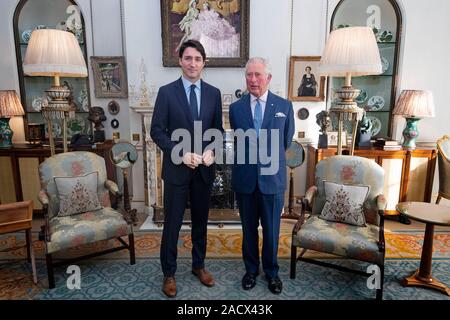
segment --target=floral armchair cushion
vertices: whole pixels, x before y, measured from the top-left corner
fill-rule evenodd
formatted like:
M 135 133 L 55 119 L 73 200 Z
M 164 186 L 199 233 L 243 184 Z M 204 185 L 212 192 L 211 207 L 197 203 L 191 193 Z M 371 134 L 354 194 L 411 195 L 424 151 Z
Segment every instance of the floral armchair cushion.
M 93 243 L 102 240 L 119 237 L 132 233 L 132 225 L 128 225 L 121 213 L 109 207 L 106 207 L 94 212 L 87 212 L 80 214 L 62 217 L 58 216 L 50 220 L 49 225 L 51 237 L 49 242 L 46 241 L 47 253 L 52 253 L 67 248 Z
M 366 223 L 379 225 L 378 209 L 377 200 L 377 196 L 383 194 L 384 182 L 384 169 L 374 161 L 366 158 L 355 156 L 340 155 L 327 158 L 319 162 L 316 167 L 315 180 L 315 184 L 317 187 L 317 193 L 314 200 L 312 213 L 316 214 L 320 214 L 325 204 L 326 200 L 324 185 L 323 181 L 332 181 L 339 184 L 362 185 L 367 185 L 371 187 L 364 203 L 364 212 Z
M 326 201 L 322 210 L 320 217 L 326 220 L 340 222 L 360 226 L 366 226 L 363 205 L 370 190 L 370 186 L 348 185 L 340 184 L 328 181 L 324 181 L 324 186 Z
M 111 207 L 108 189 L 104 186 L 107 179 L 105 159 L 92 152 L 84 151 L 76 151 L 57 154 L 45 160 L 39 167 L 39 173 L 41 189 L 45 191 L 48 197 L 48 212 L 50 218 L 56 216 L 59 211 L 60 206 L 57 189 L 54 177 L 68 177 L 81 176 L 93 172 L 98 172 L 97 185 L 97 194 L 101 207 Z
M 98 172 L 92 172 L 85 175 L 72 177 L 56 177 L 54 178 L 58 193 L 58 197 L 60 205 L 59 207 L 58 216 L 65 216 L 98 210 L 102 208 L 99 201 L 97 193 L 97 188 Z

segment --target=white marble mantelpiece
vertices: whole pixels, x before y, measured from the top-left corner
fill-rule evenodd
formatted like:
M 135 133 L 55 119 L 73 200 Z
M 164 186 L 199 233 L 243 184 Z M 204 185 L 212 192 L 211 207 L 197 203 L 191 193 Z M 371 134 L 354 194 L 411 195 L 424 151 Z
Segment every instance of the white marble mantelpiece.
M 162 206 L 162 191 L 161 166 L 161 152 L 151 138 L 150 133 L 150 129 L 153 112 L 153 106 L 131 106 L 130 108 L 135 112 L 141 115 L 142 132 L 143 140 L 143 154 L 144 176 L 144 186 L 145 212 L 149 215 L 153 215 L 153 210 L 152 205 Z

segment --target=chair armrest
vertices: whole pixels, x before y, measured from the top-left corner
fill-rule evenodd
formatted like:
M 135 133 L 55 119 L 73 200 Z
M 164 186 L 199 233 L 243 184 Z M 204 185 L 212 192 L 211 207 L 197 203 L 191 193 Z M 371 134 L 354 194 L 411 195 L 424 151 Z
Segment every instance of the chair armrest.
M 43 206 L 48 206 L 49 202 L 49 198 L 45 190 L 41 189 L 39 192 L 38 197 L 38 199 Z
M 43 207 L 42 212 L 43 210 L 44 220 L 45 225 L 41 226 L 41 230 L 39 234 L 39 240 L 45 240 L 45 242 L 50 242 L 51 236 L 49 225 L 49 217 L 48 213 L 49 199 L 47 192 L 45 190 L 41 189 L 38 195 L 38 199 L 41 203 Z
M 376 197 L 377 206 L 379 218 L 380 219 L 379 224 L 379 238 L 378 245 L 380 253 L 385 251 L 385 247 L 384 226 L 384 212 L 386 208 L 387 204 L 387 201 L 384 195 L 381 194 Z
M 301 212 L 299 217 L 294 227 L 292 232 L 293 236 L 295 236 L 301 228 L 305 220 L 305 216 L 307 209 L 307 201 L 304 196 L 304 198 L 301 199 Z
M 303 200 L 306 207 L 305 206 L 305 210 L 312 210 L 312 205 L 317 192 L 317 187 L 315 186 L 311 186 L 306 192 Z
M 122 196 L 122 194 L 119 190 L 118 186 L 114 181 L 110 180 L 106 180 L 104 185 L 106 189 L 110 192 L 115 196 L 120 197 Z
M 384 195 L 382 194 L 381 194 L 376 197 L 377 208 L 379 212 L 380 210 L 384 212 L 387 206 L 387 201 Z

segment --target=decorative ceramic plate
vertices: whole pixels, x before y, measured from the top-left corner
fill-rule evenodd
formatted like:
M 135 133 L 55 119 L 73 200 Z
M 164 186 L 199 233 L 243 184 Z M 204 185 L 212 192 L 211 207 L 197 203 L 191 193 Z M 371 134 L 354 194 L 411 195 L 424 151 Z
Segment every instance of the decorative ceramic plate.
M 67 128 L 68 130 L 68 136 L 73 136 L 74 134 L 81 133 L 87 133 L 86 130 L 86 121 L 83 117 L 82 115 L 78 114 L 77 113 L 75 117 L 68 120 Z
M 390 65 L 388 60 L 385 57 L 381 57 L 382 71 L 384 73 L 388 70 L 389 66 Z
M 393 38 L 393 35 L 391 31 L 386 30 L 378 34 L 378 41 L 381 42 L 391 42 Z
M 381 110 L 384 106 L 385 102 L 383 97 L 379 96 L 372 96 L 368 101 L 368 107 L 367 111 L 377 111 Z
M 356 97 L 355 101 L 359 104 L 364 103 L 367 99 L 368 95 L 366 90 L 362 89 L 361 90 L 360 94 Z
M 24 43 L 28 43 L 31 37 L 32 30 L 25 30 L 21 35 L 22 40 Z
M 62 137 L 62 128 L 60 124 L 54 121 L 52 123 L 53 130 L 53 134 L 54 138 L 58 138 Z M 46 122 L 45 128 L 46 136 L 47 137 L 49 136 L 48 131 L 48 127 Z
M 33 110 L 40 112 L 43 106 L 46 106 L 48 104 L 48 100 L 44 97 L 37 97 L 39 98 L 35 98 L 32 102 L 32 106 Z
M 88 99 L 87 95 L 86 90 L 85 91 L 84 89 L 79 92 L 78 97 L 77 99 L 80 104 L 81 111 L 82 111 L 89 112 Z
M 368 116 L 368 117 L 372 122 L 372 136 L 374 136 L 378 134 L 381 130 L 382 126 L 381 122 L 377 117 L 373 116 Z
M 309 117 L 309 113 L 308 109 L 304 108 L 300 108 L 302 109 L 299 109 L 297 114 L 300 120 L 305 120 Z

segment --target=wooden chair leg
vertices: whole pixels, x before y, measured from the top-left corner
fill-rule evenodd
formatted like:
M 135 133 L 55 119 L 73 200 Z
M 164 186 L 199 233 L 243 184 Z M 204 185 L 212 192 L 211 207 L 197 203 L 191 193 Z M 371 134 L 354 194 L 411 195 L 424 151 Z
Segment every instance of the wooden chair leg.
M 380 289 L 377 289 L 376 292 L 376 300 L 378 301 L 382 301 L 383 292 L 384 276 L 384 265 L 381 265 L 379 266 L 380 270 Z
M 134 238 L 134 234 L 129 234 L 129 242 L 130 260 L 130 265 L 134 265 L 136 263 L 135 260 L 135 251 Z
M 295 279 L 296 275 L 296 271 L 297 255 L 297 250 L 296 246 L 291 245 L 291 258 L 290 275 L 290 279 Z
M 440 196 L 442 195 L 438 195 L 436 202 L 436 204 L 440 204 L 439 203 L 442 197 Z
M 27 260 L 30 264 L 31 261 L 31 258 L 30 249 L 32 245 L 31 232 L 30 228 L 29 230 L 28 228 L 26 231 L 25 229 L 26 238 L 27 256 Z
M 51 289 L 55 288 L 55 282 L 53 269 L 52 256 L 51 254 L 46 254 L 46 261 L 48 277 L 49 289 Z
M 32 242 L 32 238 L 31 229 L 27 229 L 26 231 L 27 247 L 27 253 L 29 262 L 31 262 L 33 279 L 34 284 L 37 284 L 37 274 L 35 260 L 34 251 Z

